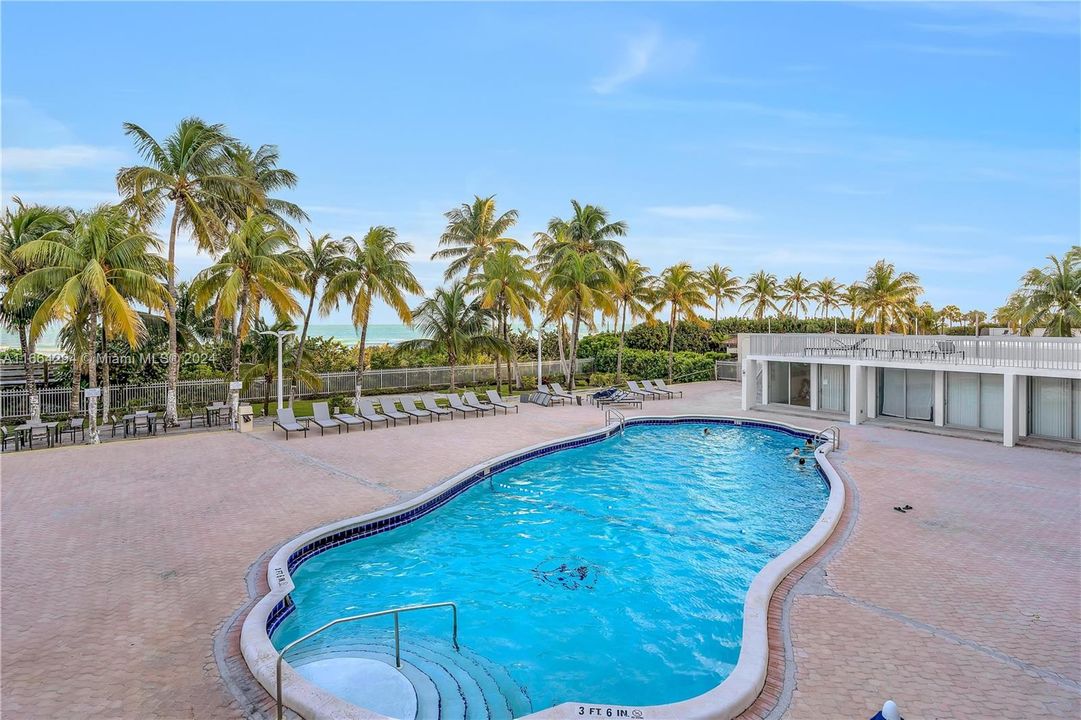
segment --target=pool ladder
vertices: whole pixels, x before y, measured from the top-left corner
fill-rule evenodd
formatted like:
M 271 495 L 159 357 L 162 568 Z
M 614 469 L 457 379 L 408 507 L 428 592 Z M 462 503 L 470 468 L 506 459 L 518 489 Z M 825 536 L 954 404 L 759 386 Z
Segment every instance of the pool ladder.
M 812 439 L 816 442 L 820 440 L 829 441 L 832 445 L 832 450 L 839 450 L 840 444 L 840 428 L 835 425 L 826 428 L 816 433 Z
M 624 415 L 618 410 L 608 406 L 605 410 L 605 423 L 606 427 L 611 424 L 613 417 L 617 420 L 619 427 L 619 431 L 621 434 L 624 432 L 626 419 Z
M 284 720 L 284 709 L 282 693 L 282 668 L 284 655 L 290 650 L 301 643 L 337 625 L 355 621 L 393 615 L 394 623 L 395 662 L 397 668 L 401 669 L 401 653 L 399 619 L 399 615 L 403 613 L 445 607 L 451 608 L 453 620 L 452 633 L 452 640 L 453 646 L 456 651 L 460 650 L 457 638 L 458 632 L 458 612 L 456 604 L 452 602 L 441 602 L 429 604 L 407 606 L 340 618 L 334 620 L 301 637 L 285 646 L 278 654 L 276 664 L 276 720 Z

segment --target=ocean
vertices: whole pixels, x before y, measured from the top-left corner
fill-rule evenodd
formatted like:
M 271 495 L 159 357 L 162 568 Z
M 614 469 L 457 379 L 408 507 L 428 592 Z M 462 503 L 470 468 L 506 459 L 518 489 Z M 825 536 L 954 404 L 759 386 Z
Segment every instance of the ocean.
M 404 324 L 373 324 L 368 326 L 367 345 L 395 344 L 419 336 L 416 331 Z M 359 333 L 349 324 L 322 324 L 312 323 L 309 327 L 308 337 L 321 337 L 337 340 L 349 346 L 355 345 L 359 340 Z M 58 350 L 57 343 L 58 328 L 49 328 L 43 334 L 36 347 L 37 352 L 47 353 Z M 18 335 L 0 328 L 0 350 L 19 347 Z

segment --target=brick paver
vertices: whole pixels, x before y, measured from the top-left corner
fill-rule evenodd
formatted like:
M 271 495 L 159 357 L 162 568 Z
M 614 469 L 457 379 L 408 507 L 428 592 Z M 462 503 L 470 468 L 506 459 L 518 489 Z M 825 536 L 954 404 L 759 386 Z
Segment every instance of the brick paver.
M 0 461 L 3 519 L 0 693 L 5 718 L 242 718 L 252 703 L 234 698 L 221 679 L 213 651 L 214 638 L 250 599 L 244 581 L 249 567 L 269 549 L 311 527 L 372 510 L 418 493 L 470 464 L 526 445 L 599 426 L 602 414 L 589 407 L 524 408 L 521 414 L 285 441 L 281 434 L 200 432 L 82 447 L 5 454 Z M 789 718 L 866 717 L 886 697 L 895 697 L 907 718 L 972 716 L 976 707 L 993 717 L 1063 717 L 1080 715 L 1081 560 L 1077 551 L 1081 519 L 1081 457 L 865 426 L 845 431 L 846 451 L 837 457 L 859 490 L 859 509 L 853 534 L 824 556 L 825 580 L 791 582 L 795 686 L 783 694 L 776 676 L 769 686 Z M 647 413 L 738 412 L 738 387 L 724 382 L 691 385 L 684 400 L 647 402 Z M 916 510 L 903 516 L 889 508 L 908 502 Z M 798 417 L 795 423 L 815 427 L 829 423 Z

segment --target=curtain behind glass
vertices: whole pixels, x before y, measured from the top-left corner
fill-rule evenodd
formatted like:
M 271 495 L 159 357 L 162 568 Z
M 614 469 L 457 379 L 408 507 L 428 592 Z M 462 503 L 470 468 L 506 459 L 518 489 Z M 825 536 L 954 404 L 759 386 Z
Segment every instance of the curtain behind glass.
M 839 365 L 828 365 L 822 364 L 819 371 L 819 408 L 828 411 L 844 412 L 848 411 L 847 398 L 847 366 Z
M 769 403 L 777 403 L 788 404 L 789 400 L 789 364 L 782 362 L 768 362 L 769 382 Z
M 980 379 L 977 373 L 946 372 L 946 424 L 967 427 L 978 427 L 980 423 L 979 393 Z
M 1073 435 L 1074 439 L 1081 440 L 1081 380 L 1072 380 L 1073 391 L 1072 395 L 1073 415 Z
M 1030 387 L 1030 434 L 1056 438 L 1067 438 L 1071 435 L 1069 405 L 1071 383 L 1068 379 L 1032 377 Z
M 881 401 L 880 414 L 888 416 L 899 417 L 905 417 L 905 371 L 893 368 L 884 368 L 880 371 L 881 377 Z
M 910 419 L 925 420 L 932 420 L 932 413 L 934 378 L 934 371 L 912 370 L 907 370 L 906 417 Z
M 1004 411 L 1003 398 L 1003 387 L 1004 379 L 1002 375 L 984 374 L 980 376 L 979 424 L 982 429 L 1001 431 L 1003 428 Z

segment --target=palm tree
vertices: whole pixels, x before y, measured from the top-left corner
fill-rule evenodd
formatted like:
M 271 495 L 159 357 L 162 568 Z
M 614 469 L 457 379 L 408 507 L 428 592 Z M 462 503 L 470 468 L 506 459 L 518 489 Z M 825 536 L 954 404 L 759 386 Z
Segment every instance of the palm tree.
M 627 256 L 624 246 L 617 238 L 625 236 L 629 230 L 625 221 L 609 221 L 609 212 L 600 206 L 582 205 L 576 200 L 571 200 L 573 215 L 566 220 L 554 216 L 549 222 L 547 232 L 535 233 L 534 249 L 539 270 L 546 271 L 556 263 L 560 254 L 571 250 L 582 255 L 596 254 L 607 268 L 613 269 L 624 262 Z
M 308 246 L 300 251 L 298 257 L 303 266 L 302 278 L 308 289 L 308 303 L 304 316 L 295 365 L 295 370 L 299 371 L 301 365 L 311 317 L 318 293 L 320 283 L 328 280 L 336 275 L 345 266 L 345 254 L 347 247 L 344 243 L 333 239 L 329 233 L 316 237 L 308 230 Z
M 880 259 L 868 270 L 864 280 L 858 283 L 861 313 L 861 322 L 873 320 L 875 334 L 882 334 L 895 327 L 906 333 L 915 309 L 917 296 L 923 292 L 917 276 L 910 272 L 897 273 L 893 264 Z
M 165 422 L 174 426 L 177 416 L 178 355 L 177 351 L 175 265 L 176 238 L 181 228 L 188 228 L 200 250 L 212 250 L 225 231 L 224 221 L 216 212 L 233 198 L 243 193 L 257 194 L 261 191 L 255 182 L 235 176 L 225 150 L 236 142 L 227 135 L 223 125 L 206 123 L 194 116 L 182 120 L 163 143 L 159 143 L 144 129 L 133 123 L 124 123 L 125 133 L 133 138 L 137 151 L 147 164 L 121 168 L 117 175 L 118 192 L 149 222 L 162 219 L 172 205 L 167 255 L 166 286 L 170 297 L 168 305 L 169 330 Z
M 443 276 L 448 280 L 464 271 L 468 279 L 475 273 L 489 253 L 501 245 L 508 245 L 514 250 L 525 251 L 525 247 L 505 234 L 517 223 L 518 211 L 512 209 L 500 215 L 497 211 L 494 195 L 483 198 L 476 196 L 471 204 L 466 203 L 446 213 L 447 225 L 439 240 L 439 245 L 443 248 L 432 255 L 431 260 L 451 260 Z
M 649 269 L 636 260 L 630 260 L 615 270 L 615 281 L 612 293 L 617 303 L 620 325 L 620 335 L 617 356 L 616 376 L 619 381 L 622 376 L 622 359 L 624 347 L 627 316 L 630 314 L 632 321 L 636 318 L 644 318 L 649 324 L 653 322 L 652 306 L 657 278 L 651 275 Z
M 743 292 L 741 306 L 747 308 L 750 315 L 756 320 L 762 320 L 768 311 L 777 311 L 777 301 L 779 297 L 777 279 L 775 275 L 767 273 L 763 270 L 748 276 L 745 283 L 742 287 Z
M 412 315 L 405 294 L 423 294 L 423 289 L 411 270 L 407 257 L 413 253 L 413 247 L 410 243 L 399 240 L 395 229 L 387 226 L 373 226 L 358 243 L 353 237 L 342 238 L 347 250 L 341 268 L 336 276 L 328 279 L 320 305 L 320 311 L 326 313 L 337 309 L 343 300 L 352 305 L 351 319 L 355 329 L 360 333 L 357 355 L 357 382 L 355 388 L 355 405 L 359 407 L 365 363 L 366 338 L 372 302 L 376 299 L 383 300 L 393 309 L 403 323 L 411 323 Z
M 15 285 L 15 303 L 39 293 L 45 294 L 31 321 L 30 336 L 35 339 L 50 321 L 87 318 L 87 367 L 90 387 L 97 386 L 97 325 L 100 318 L 107 339 L 123 337 L 133 349 L 145 334 L 144 323 L 132 303 L 138 303 L 152 310 L 169 308 L 168 292 L 157 279 L 166 273 L 165 261 L 155 253 L 161 244 L 121 206 L 103 205 L 92 211 L 78 215 L 72 227 L 51 231 L 27 243 L 13 253 L 16 260 L 34 265 L 35 269 L 23 276 Z M 90 443 L 100 443 L 96 422 L 97 399 L 91 396 L 88 410 Z
M 263 407 L 264 415 L 269 415 L 271 389 L 277 377 L 278 338 L 274 335 L 264 334 L 295 329 L 295 325 L 287 318 L 278 319 L 271 327 L 260 317 L 256 317 L 253 322 L 249 345 L 250 349 L 249 362 L 242 366 L 241 378 L 246 388 L 250 386 L 251 382 L 258 379 L 263 379 L 264 398 Z M 320 383 L 319 378 L 307 361 L 300 361 L 299 370 L 294 360 L 298 347 L 294 338 L 284 341 L 282 349 L 283 361 L 283 382 L 290 386 L 304 384 L 315 387 Z
M 843 304 L 849 308 L 849 320 L 855 324 L 857 315 L 860 308 L 861 297 L 860 288 L 858 283 L 850 283 L 841 294 Z
M 926 334 L 931 334 L 935 331 L 936 327 L 941 321 L 939 314 L 929 302 L 924 302 L 919 305 L 915 313 L 917 320 L 916 332 L 918 333 L 920 327 L 925 329 Z
M 569 350 L 570 362 L 566 380 L 573 391 L 575 384 L 575 375 L 578 341 L 582 322 L 590 323 L 596 311 L 609 314 L 614 313 L 615 307 L 612 295 L 615 279 L 612 270 L 607 267 L 603 258 L 597 252 L 583 253 L 570 246 L 559 252 L 544 279 L 544 289 L 549 295 L 547 310 L 547 320 L 570 316 L 572 325 Z
M 719 307 L 723 304 L 737 300 L 740 296 L 740 279 L 732 274 L 732 269 L 728 266 L 722 266 L 716 263 L 706 268 L 702 275 L 706 284 L 710 297 L 714 299 L 714 320 L 719 320 Z
M 681 317 L 702 323 L 695 309 L 699 307 L 708 307 L 707 288 L 701 276 L 691 268 L 690 263 L 682 262 L 667 268 L 661 274 L 655 290 L 652 312 L 657 313 L 667 305 L 669 309 L 669 340 L 668 381 L 673 382 L 674 354 L 675 336 L 678 322 Z
M 955 323 L 962 321 L 964 315 L 957 305 L 948 305 L 942 308 L 941 313 L 942 317 L 953 327 Z
M 1033 328 L 1043 326 L 1048 336 L 1068 337 L 1073 335 L 1074 330 L 1081 328 L 1081 247 L 1075 245 L 1060 258 L 1053 255 L 1046 256 L 1051 263 L 1043 268 L 1032 268 L 1022 277 L 1019 292 L 1022 311 L 1017 314 L 1024 315 L 1023 332 L 1030 332 Z
M 230 174 L 245 181 L 229 188 L 227 205 L 218 214 L 237 223 L 243 222 L 250 210 L 258 210 L 275 218 L 284 229 L 293 232 L 286 219 L 304 222 L 309 219 L 306 213 L 295 203 L 270 196 L 277 190 L 294 188 L 297 182 L 296 173 L 277 166 L 280 156 L 277 146 L 264 144 L 255 150 L 245 144 L 234 141 L 224 149 L 231 167 Z
M 28 397 L 30 423 L 41 422 L 40 401 L 35 380 L 33 363 L 34 345 L 29 336 L 29 325 L 43 298 L 43 293 L 24 299 L 16 310 L 12 289 L 16 283 L 33 269 L 32 265 L 13 256 L 16 251 L 31 241 L 40 238 L 47 233 L 64 227 L 71 222 L 71 213 L 67 210 L 39 205 L 25 205 L 17 195 L 13 200 L 13 205 L 5 208 L 0 224 L 0 286 L 6 290 L 0 300 L 0 324 L 19 335 L 25 385 Z
M 300 312 L 300 306 L 292 294 L 293 290 L 308 291 L 301 275 L 300 251 L 293 243 L 290 233 L 281 227 L 272 215 L 249 212 L 248 217 L 230 237 L 223 253 L 217 262 L 199 273 L 192 283 L 197 310 L 202 311 L 213 301 L 215 326 L 220 328 L 222 321 L 236 321 L 231 360 L 230 376 L 233 381 L 240 381 L 241 346 L 255 320 L 259 315 L 262 302 L 267 301 L 278 317 L 287 318 Z M 239 398 L 237 391 L 231 391 L 231 400 L 235 413 Z
M 423 337 L 403 342 L 398 347 L 404 351 L 422 350 L 446 352 L 450 368 L 450 390 L 456 389 L 456 367 L 463 360 L 476 352 L 491 352 L 495 354 L 506 354 L 510 350 L 503 340 L 492 334 L 489 328 L 490 314 L 482 308 L 480 299 L 469 300 L 466 295 L 467 290 L 463 282 L 457 281 L 446 288 L 437 288 L 431 297 L 423 300 L 412 312 L 414 327 L 420 331 Z
M 828 318 L 830 309 L 837 308 L 842 304 L 844 297 L 844 286 L 836 281 L 834 277 L 828 277 L 820 280 L 812 284 L 811 293 L 811 298 L 816 302 L 823 313 L 823 318 Z
M 481 308 L 494 312 L 496 318 L 498 335 L 509 349 L 511 347 L 509 339 L 509 322 L 511 318 L 521 320 L 527 328 L 531 327 L 531 308 L 542 299 L 537 289 L 538 275 L 527 266 L 527 260 L 509 244 L 503 243 L 498 246 L 484 261 L 470 289 L 480 292 Z M 496 359 L 496 376 L 497 392 L 500 391 L 500 374 L 499 355 Z M 517 364 L 516 356 L 513 361 Z
M 784 314 L 793 309 L 795 320 L 799 319 L 800 311 L 806 312 L 808 308 L 808 301 L 814 294 L 813 284 L 804 279 L 800 272 L 793 276 L 789 277 L 780 285 L 780 296 L 785 301 L 781 309 Z
M 964 319 L 973 326 L 977 335 L 979 334 L 979 325 L 986 323 L 987 313 L 978 309 L 974 309 L 965 314 Z

